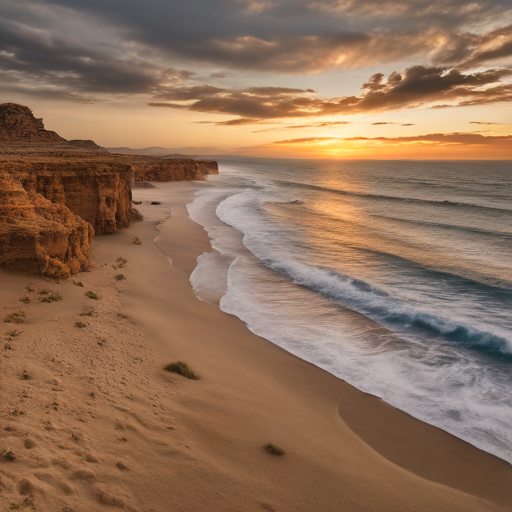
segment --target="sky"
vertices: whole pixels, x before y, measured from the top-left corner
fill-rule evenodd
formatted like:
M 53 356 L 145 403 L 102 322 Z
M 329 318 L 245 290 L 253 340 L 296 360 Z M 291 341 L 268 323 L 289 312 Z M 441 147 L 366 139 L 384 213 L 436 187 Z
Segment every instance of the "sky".
M 92 139 L 103 147 L 167 147 L 194 154 L 233 154 L 268 157 L 452 159 L 512 159 L 512 0 L 321 0 L 1 0 L 0 5 L 0 102 L 14 102 L 29 106 L 38 118 L 44 118 L 45 126 L 68 139 Z

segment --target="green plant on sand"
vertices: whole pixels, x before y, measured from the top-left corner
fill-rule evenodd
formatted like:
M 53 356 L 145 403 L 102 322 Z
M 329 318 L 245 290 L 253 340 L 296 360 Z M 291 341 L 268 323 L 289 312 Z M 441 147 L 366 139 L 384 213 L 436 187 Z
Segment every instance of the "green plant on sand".
M 271 443 L 268 443 L 264 448 L 266 451 L 274 455 L 280 456 L 285 454 L 285 451 L 282 449 Z
M 95 293 L 91 291 L 87 291 L 86 293 L 85 291 L 85 296 L 86 296 L 91 299 L 95 300 L 99 300 L 100 297 Z
M 173 373 L 175 373 L 192 380 L 197 380 L 199 379 L 198 375 L 194 373 L 194 372 L 186 363 L 181 361 L 170 363 L 165 366 L 163 370 Z
M 9 314 L 4 319 L 5 324 L 6 323 L 23 323 L 25 320 L 26 315 L 24 311 L 20 311 Z
M 39 298 L 39 301 L 42 302 L 49 303 L 62 300 L 62 294 L 59 292 L 48 291 L 48 293 L 43 297 Z

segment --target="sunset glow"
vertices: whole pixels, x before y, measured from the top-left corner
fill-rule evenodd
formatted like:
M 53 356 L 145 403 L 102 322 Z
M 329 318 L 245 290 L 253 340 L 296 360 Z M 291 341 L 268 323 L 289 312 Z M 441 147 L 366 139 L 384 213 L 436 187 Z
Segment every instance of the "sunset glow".
M 0 49 L 0 90 L 3 100 L 29 105 L 48 127 L 69 139 L 94 138 L 102 147 L 140 147 L 159 146 L 190 154 L 234 154 L 331 158 L 512 159 L 512 10 L 507 2 L 489 1 L 436 0 L 427 7 L 417 0 L 373 2 L 288 0 L 263 2 L 243 1 L 178 3 L 151 0 L 147 6 L 128 0 L 121 11 L 111 2 L 6 0 L 0 8 L 3 39 Z M 457 141 L 428 140 L 432 135 L 459 136 Z M 310 142 L 282 143 L 294 139 L 318 139 Z

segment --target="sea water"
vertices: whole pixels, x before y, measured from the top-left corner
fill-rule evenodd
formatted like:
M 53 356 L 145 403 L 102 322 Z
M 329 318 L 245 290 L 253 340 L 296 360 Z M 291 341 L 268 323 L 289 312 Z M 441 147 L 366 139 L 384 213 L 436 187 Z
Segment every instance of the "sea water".
M 512 463 L 512 162 L 470 161 L 451 162 L 286 160 L 232 157 L 219 160 L 221 174 L 209 178 L 210 185 L 197 192 L 188 209 L 190 216 L 207 229 L 215 251 L 201 255 L 190 280 L 198 295 L 243 320 L 251 331 L 357 387 L 422 420 L 439 427 L 480 448 Z

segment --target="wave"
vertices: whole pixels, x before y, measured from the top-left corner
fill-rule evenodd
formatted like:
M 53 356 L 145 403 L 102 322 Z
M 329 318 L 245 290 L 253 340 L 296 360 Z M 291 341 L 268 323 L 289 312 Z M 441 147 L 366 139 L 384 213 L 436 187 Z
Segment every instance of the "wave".
M 436 205 L 475 208 L 504 213 L 512 213 L 512 209 L 492 207 L 470 203 L 458 202 L 446 200 L 436 200 L 412 198 L 374 194 L 337 189 L 301 183 L 285 181 L 276 181 L 276 183 L 289 187 L 306 189 L 336 194 L 375 199 L 380 200 L 387 200 L 411 203 L 432 204 Z
M 399 325 L 405 327 L 420 329 L 434 335 L 441 336 L 447 340 L 459 342 L 468 348 L 480 349 L 491 354 L 502 356 L 512 356 L 512 341 L 503 336 L 483 331 L 472 326 L 460 324 L 404 305 L 397 300 L 392 298 L 387 292 L 361 280 L 327 269 L 316 267 L 311 267 L 295 261 L 275 261 L 267 259 L 262 262 L 269 268 L 290 279 L 295 283 L 308 288 L 332 300 L 366 315 L 379 323 Z
M 416 220 L 399 218 L 390 216 L 373 214 L 372 217 L 395 221 L 396 222 L 411 224 L 415 225 L 437 227 L 444 229 L 452 229 L 454 230 L 470 232 L 487 236 L 498 237 L 512 240 L 512 233 L 502 232 L 464 226 L 459 225 L 439 223 L 433 222 Z

